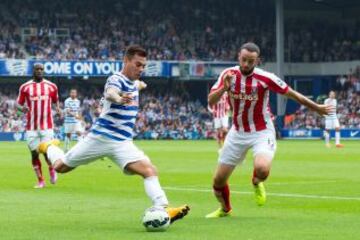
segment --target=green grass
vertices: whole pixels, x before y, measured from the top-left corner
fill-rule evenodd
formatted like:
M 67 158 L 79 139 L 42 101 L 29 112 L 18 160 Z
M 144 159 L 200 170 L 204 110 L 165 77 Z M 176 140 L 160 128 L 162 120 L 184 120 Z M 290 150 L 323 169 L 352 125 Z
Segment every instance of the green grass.
M 211 192 L 211 184 L 212 174 L 217 162 L 217 147 L 214 141 L 141 141 L 136 144 L 147 153 L 159 170 L 161 181 L 173 206 L 187 203 L 192 207 L 188 217 L 176 223 L 163 233 L 147 233 L 141 225 L 141 216 L 150 203 L 144 192 L 142 180 L 136 176 L 126 176 L 110 161 L 98 161 L 90 165 L 80 167 L 74 171 L 60 177 L 57 186 L 48 185 L 44 190 L 33 189 L 35 178 L 31 168 L 30 157 L 25 143 L 0 142 L 0 239 L 137 239 L 267 239 L 360 239 L 360 141 L 345 142 L 345 149 L 326 149 L 322 141 L 279 141 L 270 178 L 267 183 L 268 201 L 264 207 L 257 207 L 253 199 L 251 183 L 252 163 L 250 152 L 244 164 L 239 167 L 230 180 L 232 191 L 233 217 L 229 218 L 206 220 L 203 215 L 217 208 L 217 203 Z M 48 174 L 43 163 L 43 169 L 48 179 Z

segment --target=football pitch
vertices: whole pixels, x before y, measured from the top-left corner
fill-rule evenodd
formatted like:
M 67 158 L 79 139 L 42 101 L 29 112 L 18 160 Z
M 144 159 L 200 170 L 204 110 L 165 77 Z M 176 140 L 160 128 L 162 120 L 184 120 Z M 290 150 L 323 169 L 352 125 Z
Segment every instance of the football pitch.
M 219 207 L 211 191 L 212 175 L 217 162 L 217 147 L 215 141 L 137 141 L 136 143 L 152 160 L 159 170 L 160 180 L 173 207 L 186 203 L 191 207 L 190 214 L 184 219 L 173 224 L 166 232 L 154 233 L 146 232 L 141 223 L 143 211 L 152 204 L 144 193 L 143 182 L 140 177 L 124 175 L 110 160 L 101 160 L 89 165 L 80 167 L 74 171 L 60 176 L 57 184 L 53 187 L 49 182 L 46 164 L 42 161 L 47 184 L 45 189 L 32 189 L 36 179 L 31 168 L 30 157 L 25 143 L 0 142 L 0 239 L 122 239 L 189 239 L 267 239 L 360 239 L 360 141 L 344 141 L 345 148 L 341 149 L 332 148 L 326 149 L 322 141 L 286 141 L 278 141 L 278 148 L 270 178 L 266 183 L 268 200 L 265 206 L 259 208 L 255 203 L 251 184 L 252 166 L 252 155 L 250 151 L 244 164 L 238 167 L 229 182 L 232 192 L 233 217 L 206 220 L 203 216 Z

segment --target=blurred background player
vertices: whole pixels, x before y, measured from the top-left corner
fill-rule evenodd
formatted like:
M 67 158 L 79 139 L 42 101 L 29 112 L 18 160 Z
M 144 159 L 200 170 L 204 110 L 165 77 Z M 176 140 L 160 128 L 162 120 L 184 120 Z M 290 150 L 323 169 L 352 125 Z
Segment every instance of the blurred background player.
M 330 142 L 330 130 L 336 129 L 335 130 L 335 143 L 337 148 L 342 148 L 344 144 L 340 144 L 340 126 L 339 121 L 337 117 L 336 111 L 337 105 L 337 100 L 335 99 L 336 95 L 334 91 L 330 91 L 329 94 L 329 98 L 327 98 L 324 102 L 324 104 L 333 106 L 334 110 L 334 111 L 329 114 L 325 116 L 325 132 L 324 132 L 326 147 L 331 147 Z
M 266 197 L 265 187 L 263 183 L 267 178 L 270 172 L 271 164 L 273 158 L 276 150 L 276 143 L 275 132 L 268 105 L 269 101 L 269 90 L 286 96 L 293 99 L 299 103 L 322 115 L 326 114 L 332 111 L 332 106 L 322 105 L 317 104 L 291 88 L 283 81 L 273 74 L 256 67 L 259 61 L 260 51 L 259 47 L 253 43 L 246 43 L 241 46 L 238 56 L 239 66 L 228 68 L 223 71 L 217 81 L 212 88 L 208 98 L 209 105 L 214 105 L 219 101 L 225 92 L 228 92 L 231 106 L 233 110 L 233 124 L 225 140 L 224 146 L 218 158 L 218 164 L 213 181 L 213 187 L 214 193 L 222 207 L 205 216 L 208 218 L 224 217 L 230 215 L 232 208 L 230 202 L 230 192 L 228 180 L 236 166 L 245 159 L 248 149 L 252 148 L 254 159 L 254 168 L 252 182 L 254 189 L 256 203 L 260 206 L 265 205 Z
M 79 99 L 77 97 L 77 90 L 75 89 L 71 89 L 70 92 L 70 96 L 65 100 L 64 105 L 65 117 L 64 121 L 65 143 L 64 149 L 66 153 L 69 149 L 71 140 L 72 133 L 77 135 L 77 139 L 80 140 L 82 136 L 81 115 L 81 103 Z
M 216 131 L 216 138 L 218 143 L 219 149 L 219 153 L 223 146 L 226 135 L 228 131 L 229 125 L 229 115 L 230 107 L 227 93 L 224 93 L 224 94 L 217 103 L 213 105 L 209 105 L 209 111 L 212 113 L 213 117 L 214 127 Z
M 64 152 L 52 142 L 44 142 L 39 147 L 39 152 L 47 153 L 56 171 L 61 173 L 65 173 L 70 171 L 81 165 L 87 164 L 103 157 L 108 157 L 116 164 L 123 169 L 124 173 L 140 175 L 144 180 L 145 191 L 152 202 L 154 206 L 164 207 L 169 214 L 172 223 L 188 214 L 189 208 L 186 204 L 177 208 L 172 208 L 168 207 L 168 200 L 165 193 L 160 185 L 156 169 L 144 152 L 138 149 L 133 141 L 134 128 L 137 114 L 139 109 L 139 89 L 147 86 L 137 81 L 145 69 L 147 53 L 143 48 L 137 45 L 131 45 L 125 50 L 124 64 L 123 69 L 108 78 L 104 88 L 104 98 L 102 112 L 90 132 L 83 140 L 79 142 L 64 155 Z
M 35 188 L 43 188 L 45 185 L 44 177 L 42 173 L 41 163 L 38 152 L 36 150 L 41 142 L 48 141 L 54 138 L 53 126 L 54 127 L 51 108 L 52 104 L 56 104 L 56 110 L 59 115 L 60 111 L 57 86 L 43 77 L 44 69 L 43 65 L 37 62 L 33 67 L 33 78 L 20 86 L 19 93 L 17 100 L 18 108 L 23 112 L 27 114 L 26 132 L 26 136 L 28 147 L 31 153 L 32 161 L 32 165 L 38 180 L 38 182 L 35 186 Z M 56 184 L 57 177 L 56 173 L 46 155 L 44 154 L 45 159 L 49 166 L 50 180 L 52 184 Z

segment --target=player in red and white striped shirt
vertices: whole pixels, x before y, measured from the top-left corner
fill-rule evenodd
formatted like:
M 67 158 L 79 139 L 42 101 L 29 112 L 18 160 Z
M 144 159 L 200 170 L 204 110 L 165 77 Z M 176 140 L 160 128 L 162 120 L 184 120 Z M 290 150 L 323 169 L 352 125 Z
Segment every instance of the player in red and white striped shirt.
M 230 109 L 230 107 L 227 93 L 224 93 L 224 94 L 217 103 L 211 106 L 209 105 L 208 109 L 212 114 L 213 115 L 214 127 L 216 130 L 216 137 L 220 150 L 223 146 L 224 142 L 229 126 L 229 116 L 228 116 Z
M 26 135 L 28 146 L 31 152 L 33 168 L 36 174 L 38 181 L 36 188 L 43 188 L 45 185 L 44 178 L 42 174 L 41 165 L 38 152 L 36 150 L 38 146 L 41 142 L 53 139 L 53 127 L 54 127 L 51 107 L 55 102 L 57 111 L 60 115 L 60 110 L 57 85 L 43 78 L 44 69 L 42 64 L 36 63 L 33 67 L 33 78 L 20 86 L 17 102 L 20 110 L 27 114 Z M 50 177 L 51 183 L 55 183 L 57 178 L 56 173 L 52 167 L 50 162 L 45 154 L 45 159 L 49 166 Z
M 254 168 L 252 181 L 255 193 L 255 199 L 258 205 L 263 205 L 266 200 L 266 195 L 265 188 L 263 183 L 269 175 L 271 164 L 276 148 L 276 143 L 274 127 L 271 118 L 269 108 L 269 92 L 272 91 L 286 96 L 293 99 L 299 103 L 322 115 L 328 114 L 332 111 L 332 107 L 328 105 L 321 105 L 317 104 L 291 88 L 283 81 L 273 74 L 256 67 L 259 61 L 260 49 L 255 43 L 245 43 L 241 48 L 238 54 L 239 66 L 226 69 L 222 72 L 218 80 L 213 87 L 208 97 L 209 105 L 214 105 L 219 101 L 226 91 L 229 96 L 231 106 L 233 110 L 233 125 L 228 134 L 225 140 L 224 146 L 220 154 L 217 167 L 214 178 L 213 185 L 214 193 L 218 200 L 222 204 L 220 208 L 205 217 L 211 218 L 228 216 L 231 211 L 230 196 L 230 192 L 228 184 L 228 180 L 236 166 L 244 160 L 248 149 L 252 148 L 254 159 Z

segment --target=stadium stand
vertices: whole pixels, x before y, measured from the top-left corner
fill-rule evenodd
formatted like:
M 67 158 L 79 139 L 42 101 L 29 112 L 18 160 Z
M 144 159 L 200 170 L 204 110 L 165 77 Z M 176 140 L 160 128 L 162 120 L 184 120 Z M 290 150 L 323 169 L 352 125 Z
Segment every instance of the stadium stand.
M 108 60 L 121 59 L 125 45 L 133 43 L 138 43 L 148 49 L 149 59 L 156 60 L 188 60 L 233 61 L 236 57 L 236 49 L 245 41 L 255 41 L 260 45 L 264 61 L 275 61 L 275 40 L 274 15 L 273 11 L 268 11 L 266 5 L 272 8 L 271 1 L 246 1 L 246 9 L 240 7 L 239 1 L 228 0 L 226 5 L 219 1 L 193 1 L 189 4 L 173 1 L 169 3 L 165 1 L 107 1 L 107 5 L 96 1 L 73 1 L 67 0 L 35 5 L 28 1 L 20 1 L 16 0 L 0 2 L 0 58 L 26 58 L 60 60 L 58 59 L 104 59 Z M 330 22 L 322 19 L 307 21 L 301 18 L 291 19 L 286 20 L 285 39 L 285 61 L 298 62 L 342 61 L 355 60 L 360 53 L 360 30 L 360 20 L 356 21 L 352 24 L 344 24 L 340 22 Z M 234 12 L 234 5 L 239 8 Z M 18 12 L 23 12 L 19 17 Z M 242 23 L 240 28 L 238 22 Z M 166 9 L 161 6 L 166 5 Z

